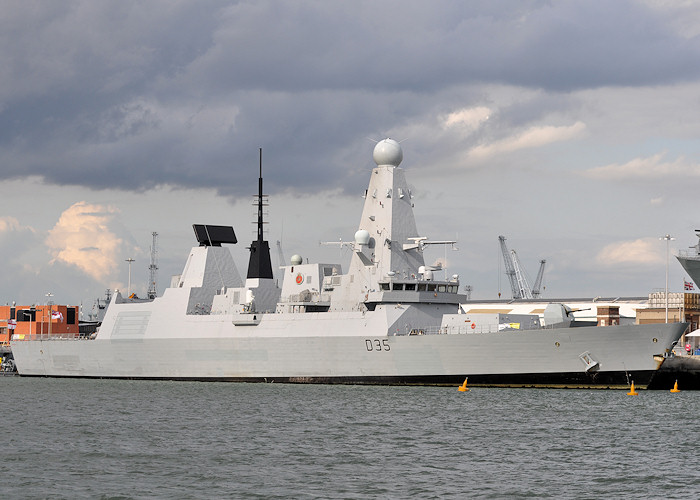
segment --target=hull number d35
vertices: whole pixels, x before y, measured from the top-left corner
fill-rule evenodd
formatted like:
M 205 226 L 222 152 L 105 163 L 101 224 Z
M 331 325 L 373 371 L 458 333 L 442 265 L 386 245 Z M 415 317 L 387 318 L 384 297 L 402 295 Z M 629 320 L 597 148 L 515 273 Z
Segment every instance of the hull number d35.
M 388 339 L 366 339 L 365 342 L 367 351 L 389 351 L 390 347 Z

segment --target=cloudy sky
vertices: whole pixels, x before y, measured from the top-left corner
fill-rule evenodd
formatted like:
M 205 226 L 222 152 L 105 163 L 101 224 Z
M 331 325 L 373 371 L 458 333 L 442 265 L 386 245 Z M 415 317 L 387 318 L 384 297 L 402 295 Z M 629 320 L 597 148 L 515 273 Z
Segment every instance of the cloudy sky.
M 3 1 L 0 16 L 0 173 L 3 182 L 0 215 L 0 303 L 44 303 L 49 292 L 56 303 L 83 304 L 87 311 L 106 288 L 126 290 L 130 256 L 132 289 L 142 295 L 147 287 L 152 231 L 158 232 L 158 292 L 180 273 L 194 238 L 191 223 L 233 224 L 241 243 L 230 248 L 243 274 L 247 265 L 246 243 L 254 237 L 252 197 L 257 188 L 258 148 L 263 147 L 265 190 L 270 196 L 268 237 L 276 264 L 278 239 L 287 258 L 296 252 L 311 261 L 341 262 L 346 268 L 349 256 L 318 241 L 351 240 L 357 226 L 372 163 L 373 140 L 389 137 L 402 141 L 407 179 L 413 185 L 419 233 L 432 239 L 458 239 L 458 250 L 426 249 L 428 262 L 442 261 L 473 288 L 473 298 L 510 297 L 497 238 L 503 234 L 533 280 L 541 259 L 547 259 L 544 297 L 642 296 L 664 286 L 667 244 L 658 237 L 671 233 L 669 271 L 670 290 L 681 291 L 684 273 L 672 254 L 697 243 L 693 231 L 700 226 L 700 2 L 434 1 L 235 2 L 221 1 Z

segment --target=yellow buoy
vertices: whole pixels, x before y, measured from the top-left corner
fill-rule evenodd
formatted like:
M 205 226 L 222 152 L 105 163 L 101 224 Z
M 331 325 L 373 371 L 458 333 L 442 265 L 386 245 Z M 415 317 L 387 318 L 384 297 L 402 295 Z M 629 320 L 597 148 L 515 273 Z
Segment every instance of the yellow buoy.
M 637 395 L 639 394 L 635 391 L 634 382 L 631 383 L 631 388 L 630 392 L 627 393 L 627 395 Z
M 678 384 L 677 379 L 674 384 L 674 386 L 670 391 L 671 393 L 675 393 L 680 392 L 680 389 L 678 389 Z
M 464 382 L 460 387 L 459 385 L 458 390 L 461 392 L 465 392 L 470 390 L 467 387 L 467 378 L 466 377 Z

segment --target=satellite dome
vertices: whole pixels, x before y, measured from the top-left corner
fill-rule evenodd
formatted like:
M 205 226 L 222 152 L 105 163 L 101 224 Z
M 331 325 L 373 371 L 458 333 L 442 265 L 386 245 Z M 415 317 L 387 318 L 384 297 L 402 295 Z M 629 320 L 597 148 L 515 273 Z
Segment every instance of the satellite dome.
M 303 261 L 302 257 L 300 255 L 296 254 L 291 257 L 290 261 L 292 265 L 301 265 Z
M 354 236 L 355 242 L 359 245 L 368 245 L 370 240 L 370 234 L 367 230 L 361 229 L 356 232 Z
M 389 166 L 399 166 L 403 158 L 403 153 L 400 144 L 395 140 L 387 138 L 377 143 L 373 152 L 373 159 L 378 166 L 386 165 Z

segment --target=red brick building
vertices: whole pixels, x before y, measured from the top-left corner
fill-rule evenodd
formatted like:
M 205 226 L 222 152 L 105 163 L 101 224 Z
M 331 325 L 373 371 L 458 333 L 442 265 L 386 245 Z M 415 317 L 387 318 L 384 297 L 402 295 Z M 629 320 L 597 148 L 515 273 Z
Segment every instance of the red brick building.
M 18 338 L 28 338 L 32 336 L 77 336 L 79 332 L 79 306 L 54 305 L 18 306 L 0 306 L 0 342 L 6 342 L 10 340 L 10 335 L 21 336 Z

